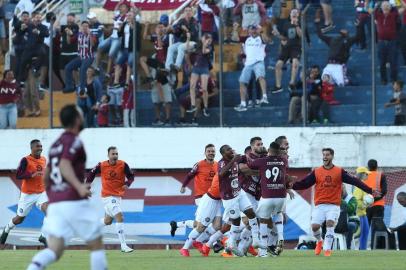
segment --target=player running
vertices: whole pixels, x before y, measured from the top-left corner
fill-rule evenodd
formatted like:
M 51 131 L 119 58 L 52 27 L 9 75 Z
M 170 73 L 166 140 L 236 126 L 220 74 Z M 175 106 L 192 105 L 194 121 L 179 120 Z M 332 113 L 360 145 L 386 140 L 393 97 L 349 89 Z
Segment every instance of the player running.
M 43 231 L 47 238 L 49 247 L 41 251 L 34 256 L 27 270 L 40 270 L 45 268 L 52 263 L 59 259 L 62 255 L 68 240 L 74 237 L 79 237 L 85 241 L 91 251 L 90 269 L 94 270 L 99 269 L 107 269 L 107 263 L 102 240 L 101 225 L 98 220 L 97 211 L 91 205 L 88 199 L 91 193 L 89 184 L 84 184 L 85 174 L 86 153 L 82 142 L 78 136 L 84 127 L 84 121 L 82 112 L 74 105 L 67 105 L 60 110 L 60 120 L 65 131 L 52 145 L 49 152 L 49 161 L 44 177 L 49 203 L 47 211 L 47 218 L 44 220 Z
M 198 207 L 200 201 L 204 194 L 206 194 L 211 185 L 213 178 L 217 171 L 218 163 L 214 160 L 215 156 L 215 147 L 212 143 L 205 146 L 205 159 L 200 161 L 195 164 L 191 170 L 187 175 L 184 181 L 180 190 L 180 193 L 185 193 L 186 187 L 193 178 L 194 180 L 194 193 L 195 203 Z M 171 231 L 170 230 L 171 236 L 174 236 L 177 229 L 178 228 L 187 226 L 191 228 L 195 227 L 195 222 L 192 220 L 178 222 L 174 221 L 170 221 Z
M 43 180 L 46 164 L 46 158 L 41 155 L 43 149 L 40 140 L 35 139 L 30 142 L 31 154 L 21 159 L 16 175 L 17 179 L 22 181 L 20 198 L 18 204 L 17 212 L 15 217 L 13 217 L 5 227 L 0 237 L 0 244 L 5 244 L 9 233 L 15 226 L 22 223 L 35 204 L 45 215 L 46 213 L 48 199 L 45 190 L 45 186 Z M 46 238 L 41 234 L 38 240 L 46 246 Z
M 96 175 L 100 174 L 102 186 L 101 195 L 105 211 L 105 216 L 102 220 L 102 225 L 111 225 L 114 218 L 115 220 L 116 231 L 121 245 L 121 251 L 125 253 L 133 252 L 133 249 L 127 246 L 125 239 L 124 228 L 124 220 L 121 208 L 121 201 L 126 189 L 128 189 L 134 180 L 134 176 L 130 168 L 126 162 L 118 159 L 118 152 L 117 147 L 112 146 L 107 149 L 108 153 L 108 160 L 99 163 L 88 173 L 86 180 L 87 183 L 91 183 L 94 179 Z
M 259 257 L 268 257 L 267 248 L 269 232 L 268 229 L 268 224 L 272 224 L 272 216 L 276 214 L 277 218 L 282 212 L 285 204 L 286 194 L 286 178 L 287 160 L 279 154 L 280 146 L 276 142 L 272 142 L 268 150 L 268 156 L 249 161 L 248 166 L 254 170 L 259 170 L 260 175 L 261 193 L 261 197 L 258 204 L 257 215 L 260 220 L 259 232 L 260 236 L 260 240 Z M 277 227 L 278 236 L 277 253 L 280 254 L 283 248 L 283 244 L 284 240 L 283 235 L 283 222 L 275 222 Z
M 222 208 L 220 193 L 219 182 L 218 175 L 215 175 L 212 182 L 210 187 L 205 195 L 204 194 L 199 203 L 198 208 L 196 212 L 196 217 L 197 225 L 189 234 L 188 238 L 180 252 L 181 256 L 189 257 L 190 255 L 189 250 L 195 240 L 198 242 L 202 248 L 201 253 L 202 251 L 203 256 L 209 256 L 210 248 L 203 249 L 203 245 L 201 241 L 199 241 L 199 237 L 204 234 L 206 229 L 211 228 L 210 236 L 215 233 L 221 228 Z
M 220 148 L 220 152 L 223 158 L 219 161 L 218 170 L 220 188 L 220 192 L 225 212 L 224 211 L 225 220 L 229 220 L 231 223 L 230 236 L 228 240 L 227 247 L 230 250 L 237 256 L 241 256 L 245 255 L 238 250 L 237 242 L 240 240 L 240 233 L 241 235 L 240 224 L 241 220 L 240 213 L 243 212 L 249 220 L 249 226 L 250 224 L 253 240 L 253 246 L 258 246 L 259 242 L 258 227 L 258 222 L 254 211 L 247 196 L 243 193 L 241 193 L 241 187 L 238 180 L 239 168 L 238 162 L 240 161 L 242 155 L 235 154 L 234 150 L 228 145 L 224 145 Z
M 379 192 L 373 190 L 362 182 L 361 180 L 350 175 L 343 169 L 333 164 L 334 150 L 330 148 L 322 148 L 323 160 L 323 166 L 316 168 L 302 180 L 293 184 L 292 186 L 294 190 L 303 190 L 315 185 L 315 190 L 314 201 L 315 207 L 312 214 L 311 223 L 313 234 L 318 241 L 315 250 L 315 254 L 319 255 L 324 248 L 324 256 L 331 256 L 332 252 L 332 246 L 334 238 L 334 229 L 340 213 L 340 207 L 343 182 L 357 187 L 366 192 L 375 196 L 379 196 Z M 323 246 L 320 228 L 324 221 L 326 221 L 326 233 Z

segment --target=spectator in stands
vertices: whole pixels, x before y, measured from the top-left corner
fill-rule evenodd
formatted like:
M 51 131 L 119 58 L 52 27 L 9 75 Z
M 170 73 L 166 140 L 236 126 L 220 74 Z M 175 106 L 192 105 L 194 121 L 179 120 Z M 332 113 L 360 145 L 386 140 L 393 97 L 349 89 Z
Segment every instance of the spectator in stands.
M 15 51 L 15 55 L 16 61 L 14 71 L 15 74 L 19 74 L 19 71 L 21 67 L 21 58 L 26 44 L 27 36 L 28 25 L 30 24 L 30 17 L 28 12 L 24 11 L 18 19 L 16 15 L 14 15 L 13 20 L 14 35 L 13 40 L 13 46 Z
M 102 53 L 108 52 L 108 57 L 109 57 L 105 76 L 110 77 L 111 70 L 113 66 L 115 60 L 120 49 L 121 42 L 119 37 L 118 32 L 121 27 L 121 25 L 125 22 L 128 11 L 129 12 L 130 8 L 129 4 L 124 0 L 120 0 L 120 1 L 115 8 L 115 15 L 113 21 L 113 29 L 111 35 L 100 43 L 97 50 L 97 54 L 95 64 L 96 70 L 100 70 L 100 64 Z
M 371 1 L 367 0 L 355 0 L 354 4 L 356 9 L 357 17 L 356 16 L 357 36 L 359 37 L 358 42 L 359 45 L 361 50 L 365 50 L 367 46 L 366 43 L 367 38 L 366 37 L 365 28 L 370 25 L 369 3 Z
M 1 53 L 5 54 L 6 53 L 8 49 L 7 50 L 6 36 L 7 38 L 5 23 L 6 25 L 5 14 L 5 5 L 4 0 L 0 0 L 0 45 Z
M 392 107 L 390 106 L 395 106 L 395 114 L 394 125 L 399 126 L 401 126 L 406 125 L 406 96 L 404 92 L 402 91 L 403 89 L 403 81 L 398 80 L 400 81 L 395 81 L 393 84 L 393 97 L 390 101 L 390 102 L 385 104 L 385 108 Z
M 390 65 L 390 78 L 392 82 L 396 81 L 398 76 L 398 48 L 397 41 L 398 43 L 399 16 L 398 10 L 394 7 L 392 8 L 389 1 L 383 1 L 380 8 L 378 8 L 374 11 L 375 15 L 376 26 L 378 43 L 378 52 L 380 63 L 381 82 L 384 86 L 388 83 L 386 64 L 389 63 Z
M 320 19 L 316 17 L 315 22 L 317 30 L 317 34 L 320 39 L 326 43 L 329 48 L 328 58 L 328 62 L 327 66 L 323 69 L 323 75 L 327 74 L 332 77 L 333 82 L 339 86 L 343 86 L 349 83 L 349 80 L 347 76 L 347 69 L 346 64 L 350 56 L 350 50 L 353 45 L 357 42 L 358 38 L 357 36 L 351 36 L 350 38 L 348 31 L 344 29 L 340 29 L 340 35 L 337 37 L 333 37 L 323 34 L 321 30 Z
M 134 103 L 134 93 L 133 82 L 131 79 L 130 82 L 125 88 L 123 94 L 122 106 L 123 110 L 123 126 L 126 127 L 135 127 Z
M 284 64 L 290 59 L 292 63 L 291 68 L 291 75 L 289 85 L 289 90 L 295 90 L 296 84 L 296 78 L 298 73 L 299 65 L 299 61 L 301 53 L 301 46 L 302 30 L 300 26 L 299 17 L 299 12 L 297 9 L 293 9 L 290 14 L 290 21 L 287 21 L 282 27 L 280 33 L 275 27 L 273 34 L 278 37 L 281 41 L 281 49 L 278 60 L 275 67 L 275 87 L 272 91 L 272 93 L 278 93 L 283 91 L 282 84 L 282 69 Z
M 198 40 L 198 31 L 199 26 L 197 20 L 193 16 L 193 11 L 191 7 L 186 7 L 184 10 L 184 17 L 177 22 L 173 27 L 169 27 L 168 32 L 174 34 L 175 40 L 173 44 L 168 47 L 168 51 L 165 65 L 165 69 L 173 71 L 175 73 L 181 70 L 182 62 L 183 64 L 185 54 L 186 46 L 187 34 L 190 33 L 190 47 L 194 46 Z
M 402 25 L 401 30 L 399 35 L 400 41 L 399 43 L 403 58 L 403 65 L 406 66 L 406 0 L 401 0 L 401 5 L 402 5 L 399 11 L 402 15 Z
M 346 243 L 347 249 L 351 249 L 351 246 L 353 238 L 354 233 L 357 231 L 360 222 L 358 216 L 356 215 L 357 207 L 357 200 L 352 194 L 348 192 L 344 184 L 343 183 L 342 194 L 342 201 L 341 205 L 345 204 L 346 206 L 348 219 L 347 226 L 347 230 L 344 234 L 346 238 Z
M 79 87 L 78 91 L 82 91 L 86 87 L 87 71 L 89 67 L 90 67 L 94 60 L 94 45 L 96 41 L 96 37 L 91 34 L 88 21 L 83 21 L 81 24 L 81 30 L 78 34 L 78 56 L 69 62 L 65 68 L 65 79 L 66 87 L 63 92 L 71 92 L 75 91 L 75 87 L 72 76 L 72 71 L 79 69 Z
M 320 70 L 319 66 L 315 65 L 310 69 L 310 73 L 309 76 L 306 81 L 307 90 L 308 94 L 309 102 L 309 122 L 315 124 L 319 123 L 320 122 L 319 115 L 322 102 L 322 98 L 321 94 L 322 90 L 322 82 L 321 77 Z
M 198 15 L 199 21 L 201 25 L 201 33 L 203 34 L 207 34 L 205 33 L 212 35 L 214 41 L 218 41 L 219 19 L 220 10 L 215 1 L 213 0 L 202 0 L 198 5 Z
M 197 109 L 196 104 L 196 85 L 199 80 L 202 91 L 203 107 L 202 113 L 205 117 L 209 117 L 210 115 L 208 111 L 208 93 L 207 88 L 209 76 L 209 70 L 213 67 L 211 62 L 213 51 L 213 46 L 212 44 L 213 40 L 211 34 L 206 33 L 202 37 L 197 47 L 194 51 L 196 51 L 196 56 L 195 61 L 193 65 L 192 72 L 190 80 L 190 88 L 191 108 L 186 112 L 190 113 L 194 113 Z M 187 50 L 189 50 L 189 43 L 187 40 Z
M 19 73 L 17 77 L 17 81 L 23 84 L 27 76 L 27 72 L 32 63 L 33 57 L 38 58 L 33 68 L 39 70 L 39 67 L 46 65 L 46 52 L 44 48 L 44 38 L 49 37 L 49 32 L 46 26 L 41 23 L 42 19 L 41 13 L 36 12 L 32 12 L 32 21 L 28 25 L 26 31 L 26 40 L 23 53 L 21 57 L 21 68 L 19 69 Z
M 188 124 L 185 117 L 186 111 L 190 109 L 191 105 L 190 88 L 190 84 L 188 83 L 184 85 L 180 88 L 175 91 L 176 96 L 180 106 L 180 119 L 177 124 L 181 126 L 185 126 L 189 125 L 194 126 L 198 126 L 197 117 L 201 111 L 203 106 L 203 90 L 201 86 L 201 81 L 197 82 L 195 91 L 196 93 L 196 104 L 197 110 L 193 114 L 192 119 L 190 124 Z M 209 106 L 215 96 L 217 96 L 219 92 L 215 73 L 211 71 L 208 81 L 207 90 L 208 94 Z
M 266 12 L 264 4 L 259 0 L 239 0 L 237 6 L 235 7 L 233 12 L 235 16 L 241 16 L 242 18 L 241 26 L 244 32 L 247 32 L 249 26 L 254 25 L 264 25 L 266 21 Z
M 70 12 L 67 16 L 67 24 L 61 26 L 59 32 L 61 36 L 61 47 L 59 67 L 60 70 L 65 70 L 65 68 L 70 62 L 78 57 L 78 39 L 79 27 L 75 21 L 75 14 Z M 68 90 L 65 84 L 64 90 L 74 91 L 73 87 Z
M 14 73 L 10 70 L 6 70 L 3 75 L 3 79 L 0 83 L 0 129 L 5 129 L 10 128 L 15 129 L 17 122 L 17 101 L 21 98 L 21 94 L 20 89 L 14 77 Z
M 104 94 L 101 98 L 100 103 L 97 104 L 97 121 L 98 127 L 108 127 L 109 123 L 109 107 L 110 97 L 108 94 Z
M 250 80 L 253 72 L 255 74 L 256 80 L 258 80 L 260 84 L 262 92 L 261 104 L 269 104 L 266 91 L 265 70 L 265 65 L 264 61 L 265 57 L 265 48 L 266 44 L 264 38 L 260 34 L 260 27 L 257 25 L 252 25 L 248 27 L 248 32 L 249 36 L 245 38 L 243 49 L 246 56 L 244 67 L 242 71 L 239 79 L 240 85 L 240 95 L 241 103 L 237 106 L 233 108 L 239 112 L 247 111 L 247 106 L 246 102 L 247 94 L 246 87 Z
M 104 39 L 104 25 L 99 22 L 95 13 L 93 12 L 89 12 L 86 17 L 87 17 L 90 26 L 90 30 L 93 36 L 97 37 L 97 42 L 99 43 L 103 41 Z M 98 44 L 97 45 L 98 47 Z
M 365 205 L 364 198 L 364 196 L 368 196 L 368 194 L 356 187 L 354 190 L 353 194 L 357 201 L 357 214 L 360 220 L 360 229 L 359 246 L 359 250 L 366 250 L 367 248 L 368 237 L 369 231 L 369 223 L 366 214 L 367 205 Z M 357 177 L 363 181 L 365 181 L 370 173 L 366 167 L 358 167 L 356 170 Z
M 334 22 L 333 24 L 332 13 L 333 12 L 332 5 L 332 0 L 320 0 L 320 4 L 322 8 L 324 19 L 324 25 L 321 29 L 322 33 L 325 33 L 334 29 L 335 27 Z
M 233 30 L 233 25 L 237 20 L 237 18 L 233 15 L 233 11 L 236 4 L 236 0 L 222 0 L 220 5 L 221 7 L 222 16 L 223 20 L 223 26 L 224 32 L 223 30 L 224 37 L 224 41 L 225 43 L 229 43 L 233 41 L 239 42 L 237 41 L 239 41 L 238 33 L 235 40 L 233 40 L 232 36 Z

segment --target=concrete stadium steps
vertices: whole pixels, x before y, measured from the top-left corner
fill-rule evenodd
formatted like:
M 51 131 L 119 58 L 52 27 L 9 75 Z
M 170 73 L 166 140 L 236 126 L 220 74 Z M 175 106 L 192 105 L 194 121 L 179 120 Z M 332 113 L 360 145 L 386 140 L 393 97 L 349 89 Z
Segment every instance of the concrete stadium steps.
M 50 128 L 49 121 L 49 109 L 50 105 L 49 100 L 49 93 L 47 93 L 44 99 L 40 101 L 41 116 L 37 117 L 22 117 L 18 118 L 17 124 L 17 128 Z M 74 93 L 65 94 L 60 91 L 53 92 L 53 119 L 54 117 L 53 123 L 56 128 L 60 126 L 59 116 L 59 112 L 62 107 L 67 104 L 76 104 L 76 94 Z

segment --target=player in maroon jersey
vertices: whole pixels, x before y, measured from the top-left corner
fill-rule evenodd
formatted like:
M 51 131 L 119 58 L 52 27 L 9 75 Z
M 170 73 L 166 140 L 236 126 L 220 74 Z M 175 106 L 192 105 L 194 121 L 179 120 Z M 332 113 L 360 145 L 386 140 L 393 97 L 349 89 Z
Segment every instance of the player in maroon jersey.
M 220 148 L 220 152 L 223 158 L 218 163 L 218 171 L 220 187 L 220 192 L 225 212 L 224 210 L 225 219 L 229 219 L 231 223 L 230 237 L 227 244 L 229 250 L 231 250 L 235 255 L 240 256 L 244 255 L 238 250 L 237 241 L 240 240 L 241 229 L 240 231 L 240 224 L 241 220 L 240 213 L 243 212 L 248 217 L 253 239 L 253 245 L 257 246 L 259 241 L 258 236 L 258 222 L 254 211 L 249 200 L 245 194 L 246 193 L 241 193 L 241 187 L 238 180 L 238 175 L 240 170 L 238 162 L 240 161 L 241 155 L 236 154 L 234 150 L 228 145 L 224 145 Z
M 267 157 L 260 158 L 249 161 L 248 166 L 254 170 L 259 170 L 260 175 L 261 193 L 261 198 L 258 205 L 257 214 L 260 219 L 260 243 L 259 256 L 263 257 L 267 257 L 268 228 L 268 224 L 272 222 L 272 216 L 281 213 L 284 207 L 286 195 L 286 180 L 287 176 L 286 172 L 287 166 L 287 161 L 285 157 L 281 156 L 279 152 L 280 146 L 276 142 L 272 142 L 269 148 Z M 283 223 L 278 223 L 278 243 L 277 248 L 282 251 L 283 245 Z
M 62 255 L 68 240 L 74 237 L 80 237 L 86 242 L 91 253 L 91 269 L 107 269 L 107 262 L 102 241 L 101 224 L 98 219 L 97 212 L 90 204 L 88 198 L 90 195 L 90 186 L 84 183 L 86 155 L 82 142 L 78 136 L 84 127 L 83 113 L 74 105 L 66 105 L 60 112 L 60 120 L 65 131 L 52 145 L 49 152 L 49 161 L 44 178 L 46 186 L 49 203 L 47 215 L 42 229 L 47 238 L 49 248 L 43 250 L 34 256 L 27 270 L 38 270 L 43 269 L 60 258 Z

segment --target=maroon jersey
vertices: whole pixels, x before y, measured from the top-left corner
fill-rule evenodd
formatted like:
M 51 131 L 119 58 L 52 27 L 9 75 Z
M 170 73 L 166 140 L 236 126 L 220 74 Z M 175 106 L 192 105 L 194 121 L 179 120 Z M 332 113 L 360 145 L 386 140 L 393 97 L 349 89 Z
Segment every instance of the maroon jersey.
M 238 179 L 238 173 L 239 171 L 237 162 L 234 162 L 233 166 L 229 169 L 223 177 L 221 177 L 219 173 L 220 193 L 221 197 L 223 200 L 227 200 L 232 199 L 238 196 L 240 192 L 241 188 Z M 220 174 L 220 171 L 231 161 L 229 161 L 222 159 L 218 162 L 218 171 Z
M 252 195 L 257 199 L 259 200 L 260 196 L 261 198 L 260 178 L 259 176 L 247 176 L 240 172 L 239 177 L 239 181 L 242 189 L 246 192 Z M 249 153 L 249 159 L 251 160 L 258 159 L 259 157 L 253 154 L 254 153 Z M 243 156 L 240 162 L 240 163 L 247 164 L 248 160 L 246 156 Z
M 85 170 L 86 154 L 82 142 L 77 135 L 70 132 L 64 132 L 51 147 L 49 154 L 49 162 L 48 167 L 50 170 L 50 182 L 47 188 L 47 194 L 49 199 L 49 203 L 64 201 L 80 200 L 82 199 L 77 192 L 63 177 L 59 169 L 59 164 L 61 159 L 65 159 L 70 160 L 76 176 L 79 180 L 83 182 L 85 178 Z
M 266 156 L 268 157 L 259 158 L 248 162 L 248 166 L 252 169 L 259 170 L 260 172 L 261 193 L 261 197 L 266 198 L 286 198 L 286 177 L 287 161 L 285 158 L 278 156 Z

